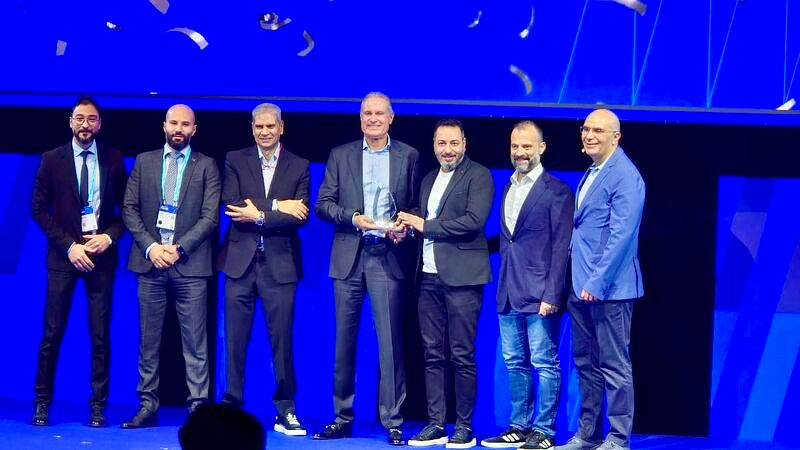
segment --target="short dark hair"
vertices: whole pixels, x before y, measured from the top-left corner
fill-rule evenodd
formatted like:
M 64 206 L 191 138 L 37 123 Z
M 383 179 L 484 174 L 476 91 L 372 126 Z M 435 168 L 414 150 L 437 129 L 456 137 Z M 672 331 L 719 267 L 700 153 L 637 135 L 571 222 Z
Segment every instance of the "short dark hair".
M 514 125 L 513 130 L 521 129 L 526 128 L 532 128 L 537 131 L 541 141 L 544 141 L 544 135 L 542 129 L 534 122 L 530 120 L 523 120 Z
M 74 111 L 78 106 L 83 105 L 90 105 L 94 107 L 98 112 L 98 115 L 100 115 L 100 109 L 96 101 L 92 98 L 87 96 L 83 96 L 78 99 L 73 106 L 72 111 Z
M 248 450 L 263 450 L 266 446 L 266 435 L 263 426 L 254 415 L 234 405 L 222 403 L 206 403 L 198 406 L 189 416 L 187 420 L 180 428 L 178 432 L 180 445 L 183 450 L 223 450 L 227 449 Z
M 452 118 L 445 118 L 447 119 L 442 119 L 437 122 L 434 129 L 434 134 L 439 128 L 444 127 L 455 127 L 460 129 L 463 138 L 465 134 L 463 124 L 459 120 Z

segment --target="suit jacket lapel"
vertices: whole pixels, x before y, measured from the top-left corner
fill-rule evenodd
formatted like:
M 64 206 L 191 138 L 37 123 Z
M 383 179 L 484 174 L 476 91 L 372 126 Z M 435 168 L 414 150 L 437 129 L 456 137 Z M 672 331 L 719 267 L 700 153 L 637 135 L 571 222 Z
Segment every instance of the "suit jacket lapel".
M 465 155 L 463 161 L 459 164 L 454 173 L 445 190 L 439 203 L 439 211 L 441 211 L 442 207 L 445 203 L 448 196 L 453 190 L 455 185 L 459 183 L 460 180 L 464 175 L 468 169 L 470 162 L 469 158 Z
M 264 186 L 263 172 L 262 172 L 258 146 L 253 146 L 249 152 L 248 150 L 247 166 L 256 185 L 256 189 L 258 194 L 257 198 L 266 198 L 266 194 Z M 281 158 L 277 163 L 280 165 Z
M 516 223 L 518 224 L 523 222 L 527 215 L 541 198 L 548 188 L 549 178 L 548 172 L 543 172 L 537 181 L 533 185 L 522 205 Z M 514 235 L 520 227 L 515 227 Z
M 183 176 L 179 193 L 178 206 L 179 208 L 182 203 L 184 198 L 185 198 L 188 184 L 192 176 L 193 172 L 195 168 L 198 157 L 193 153 L 192 153 L 188 162 L 184 169 Z
M 506 238 L 511 239 L 511 233 L 507 226 L 505 218 L 505 208 L 507 195 L 509 191 L 511 186 L 511 182 L 508 182 L 505 186 L 502 197 L 500 211 L 499 211 L 501 226 L 501 231 Z
M 108 186 L 109 172 L 107 157 L 105 152 L 101 150 L 101 148 L 98 144 L 97 149 L 97 163 L 99 166 L 99 180 L 101 207 L 104 203 L 103 200 L 111 197 L 106 195 L 106 191 Z
M 578 198 L 580 194 L 580 188 L 576 197 L 576 206 L 575 217 L 577 218 L 583 211 L 588 200 L 597 189 L 602 186 L 604 180 L 608 174 L 608 170 L 614 166 L 622 153 L 622 149 L 618 147 L 607 161 L 603 167 L 599 172 L 586 192 L 579 207 L 577 204 Z M 584 177 L 584 179 L 580 185 L 582 187 L 585 180 L 588 176 L 588 170 L 587 173 Z
M 70 184 L 77 204 L 80 205 L 80 199 L 79 188 L 77 178 L 77 172 L 75 166 L 74 155 L 71 142 L 65 146 L 64 151 L 60 154 L 64 162 L 62 165 L 67 174 L 68 178 L 72 179 Z
M 390 157 L 390 180 L 391 192 L 393 196 L 398 190 L 398 185 L 400 177 L 400 170 L 404 167 L 403 162 L 404 156 L 401 152 L 400 149 L 395 147 L 395 148 L 390 149 L 389 153 Z
M 277 189 L 273 189 L 273 185 L 275 187 L 284 186 L 283 179 L 291 164 L 291 160 L 287 155 L 283 148 L 281 148 L 281 155 L 280 155 L 275 168 L 269 190 L 264 196 L 267 198 L 277 198 L 278 194 Z M 263 179 L 262 184 L 263 186 Z
M 362 154 L 361 141 L 357 141 L 353 146 L 348 156 L 349 162 L 348 166 L 351 172 L 351 176 L 357 196 L 360 200 L 358 203 L 363 209 L 365 206 L 363 195 L 364 188 L 363 183 L 363 158 Z

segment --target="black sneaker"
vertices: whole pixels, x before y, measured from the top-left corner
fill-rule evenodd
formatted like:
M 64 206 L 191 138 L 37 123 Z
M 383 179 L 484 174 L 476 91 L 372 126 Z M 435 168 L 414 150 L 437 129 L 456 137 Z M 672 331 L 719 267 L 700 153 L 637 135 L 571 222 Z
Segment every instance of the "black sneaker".
M 510 427 L 500 435 L 495 437 L 485 439 L 481 441 L 481 446 L 492 448 L 517 448 L 521 446 L 525 443 L 528 434 L 513 427 Z
M 418 433 L 408 440 L 407 444 L 410 446 L 414 446 L 418 447 L 447 444 L 448 440 L 443 426 L 434 424 L 429 424 Z
M 306 429 L 300 424 L 295 414 L 291 413 L 288 413 L 284 416 L 276 416 L 274 427 L 274 430 L 288 436 L 305 436 L 307 433 Z
M 535 430 L 528 438 L 526 442 L 519 448 L 526 449 L 551 449 L 555 448 L 555 443 L 553 438 L 537 430 Z
M 476 446 L 477 442 L 472 430 L 470 427 L 464 425 L 460 425 L 456 427 L 454 434 L 447 440 L 446 448 L 459 449 L 468 449 Z

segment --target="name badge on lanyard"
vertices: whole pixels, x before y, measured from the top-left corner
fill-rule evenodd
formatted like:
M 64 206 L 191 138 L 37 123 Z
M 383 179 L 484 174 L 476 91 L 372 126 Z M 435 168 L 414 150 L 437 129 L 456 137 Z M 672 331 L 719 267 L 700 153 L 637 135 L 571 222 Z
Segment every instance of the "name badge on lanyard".
M 157 219 L 157 228 L 168 231 L 174 231 L 175 229 L 176 218 L 178 210 L 177 206 L 162 203 L 159 208 L 159 211 Z
M 91 206 L 86 206 L 82 208 L 81 215 L 81 229 L 83 233 L 92 233 L 96 232 L 98 228 L 97 219 L 95 215 L 94 210 Z

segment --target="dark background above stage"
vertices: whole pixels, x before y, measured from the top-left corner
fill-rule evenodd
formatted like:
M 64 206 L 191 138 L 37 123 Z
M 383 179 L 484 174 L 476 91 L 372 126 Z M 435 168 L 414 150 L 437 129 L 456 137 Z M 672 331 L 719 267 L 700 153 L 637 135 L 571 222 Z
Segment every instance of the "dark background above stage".
M 718 176 L 779 177 L 795 176 L 800 165 L 800 153 L 796 149 L 796 129 L 780 127 L 669 124 L 623 122 L 622 146 L 640 169 L 647 185 L 647 201 L 642 229 L 640 253 L 647 297 L 635 307 L 632 346 L 636 387 L 636 433 L 704 435 L 708 432 L 715 279 L 714 273 L 717 185 Z M 68 109 L 5 107 L 0 109 L 1 153 L 39 154 L 69 140 Z M 323 164 L 330 148 L 360 137 L 356 107 L 352 114 L 285 113 L 286 128 L 283 142 L 289 150 Z M 164 140 L 161 130 L 164 110 L 104 109 L 100 140 L 122 149 L 129 156 L 160 147 Z M 216 157 L 221 162 L 226 151 L 252 145 L 249 111 L 197 111 L 198 132 L 192 143 L 194 149 Z M 490 118 L 474 117 L 463 119 L 468 140 L 467 151 L 470 157 L 492 168 L 508 169 L 508 135 L 517 118 Z M 585 171 L 590 161 L 579 152 L 578 120 L 543 120 L 538 122 L 544 131 L 548 149 L 542 160 L 546 168 L 558 171 Z M 390 136 L 419 148 L 427 171 L 435 167 L 431 145 L 433 127 L 438 117 L 422 116 L 396 116 Z M 424 399 L 409 398 L 407 416 L 421 420 L 424 416 Z M 183 377 L 165 374 L 161 382 L 182 391 Z M 217 289 L 210 287 L 210 310 L 215 306 Z M 182 370 L 180 360 L 164 371 Z M 421 367 L 410 365 L 408 371 L 422 371 Z M 409 394 L 424 395 L 422 390 L 416 389 Z M 532 109 L 529 117 L 536 120 L 536 109 Z M 410 373 L 410 379 L 423 380 Z M 329 383 L 326 373 L 321 382 Z

